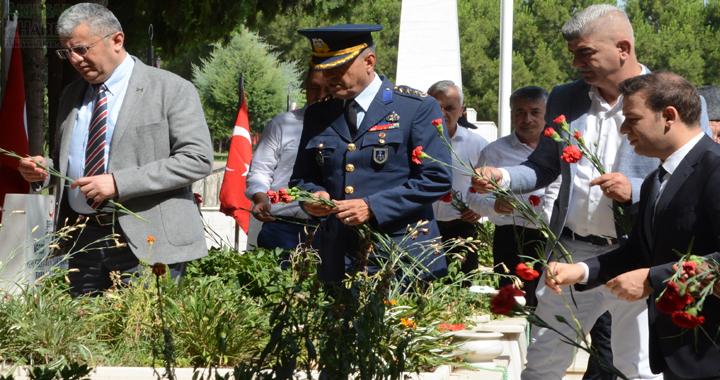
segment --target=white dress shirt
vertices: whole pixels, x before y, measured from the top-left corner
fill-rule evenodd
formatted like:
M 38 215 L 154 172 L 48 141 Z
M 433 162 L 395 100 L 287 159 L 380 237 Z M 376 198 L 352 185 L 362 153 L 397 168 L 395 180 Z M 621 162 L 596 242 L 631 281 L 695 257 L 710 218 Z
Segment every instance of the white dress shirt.
M 573 181 L 573 189 L 569 205 L 565 226 L 577 234 L 582 236 L 595 235 L 617 237 L 612 208 L 612 200 L 604 196 L 600 186 L 590 187 L 589 183 L 600 175 L 587 158 L 583 157 L 577 164 L 577 171 Z M 607 173 L 615 172 L 617 168 L 617 157 L 623 137 L 619 130 L 625 118 L 622 112 L 623 95 L 619 96 L 615 104 L 610 106 L 600 94 L 599 90 L 596 86 L 592 86 L 588 94 L 591 100 L 591 106 L 587 115 L 586 131 L 583 136 L 587 147 L 595 150 L 594 143 L 598 142 L 597 153 Z M 501 169 L 503 180 L 501 187 L 505 189 L 509 188 L 511 179 L 506 169 Z M 649 73 L 648 68 L 641 64 L 641 76 Z
M 489 144 L 481 153 L 476 166 L 502 167 L 515 166 L 525 162 L 534 149 L 520 141 L 514 131 L 509 135 L 501 138 Z M 491 194 L 482 194 L 476 193 L 468 195 L 468 205 L 476 212 L 483 216 L 488 217 L 491 222 L 498 226 L 507 225 L 515 225 L 534 228 L 532 224 L 521 217 L 519 213 L 507 214 L 499 214 L 494 211 L 495 197 Z M 552 212 L 552 208 L 559 191 L 561 180 L 561 175 L 553 183 L 546 188 L 536 190 L 522 195 L 522 198 L 526 200 L 532 195 L 538 196 L 541 200 L 540 204 L 534 207 L 536 213 L 547 223 Z
M 98 90 L 97 86 L 90 84 L 78 112 L 72 135 L 68 159 L 68 177 L 74 180 L 84 177 L 85 159 L 85 151 L 89 133 L 89 128 L 96 101 Z M 122 63 L 118 66 L 104 83 L 108 88 L 106 92 L 108 114 L 106 119 L 105 172 L 109 161 L 110 152 L 114 129 L 119 115 L 135 63 L 128 53 Z M 80 191 L 80 186 L 72 190 L 68 187 L 67 191 L 69 203 L 73 210 L 80 214 L 92 214 L 96 211 L 87 204 L 87 198 Z
M 487 140 L 478 134 L 474 133 L 463 127 L 458 125 L 455 134 L 450 140 L 452 146 L 458 156 L 465 164 L 472 165 L 480 159 L 481 152 L 488 144 Z M 449 202 L 437 201 L 433 203 L 433 208 L 436 220 L 441 221 L 451 221 L 460 218 L 460 212 L 454 209 Z M 453 169 L 453 179 L 452 188 L 462 194 L 462 200 L 468 200 L 469 190 L 471 183 L 471 177 L 457 170 Z M 463 166 L 459 163 L 453 161 L 453 166 L 460 168 Z M 453 160 L 457 159 L 453 154 Z
M 357 124 L 358 130 L 362 124 L 365 114 L 372 103 L 374 99 L 382 84 L 382 81 L 377 73 L 374 73 L 374 78 L 370 85 L 354 98 L 357 104 L 354 107 L 357 112 Z
M 271 189 L 277 191 L 281 188 L 287 188 L 295 163 L 303 126 L 304 115 L 307 105 L 305 107 L 278 115 L 271 120 L 262 133 L 252 159 L 248 174 L 246 178 L 246 186 L 245 195 L 250 200 L 255 193 L 260 192 L 264 193 Z M 279 203 L 271 206 L 271 214 L 275 216 L 294 217 L 305 219 L 310 218 L 300 207 L 298 202 L 293 202 L 283 205 Z

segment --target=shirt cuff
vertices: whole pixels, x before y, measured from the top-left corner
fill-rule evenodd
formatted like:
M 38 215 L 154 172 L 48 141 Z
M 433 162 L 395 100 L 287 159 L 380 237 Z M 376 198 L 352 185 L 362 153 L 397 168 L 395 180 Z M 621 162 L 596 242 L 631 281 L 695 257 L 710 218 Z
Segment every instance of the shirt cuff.
M 582 280 L 577 283 L 581 285 L 586 285 L 588 281 L 589 277 L 589 267 L 583 262 L 577 263 L 580 265 L 584 268 L 584 276 Z
M 508 190 L 510 189 L 511 179 L 509 172 L 505 169 L 503 168 L 499 168 L 499 169 L 502 174 L 502 180 L 500 184 L 500 188 L 504 190 Z

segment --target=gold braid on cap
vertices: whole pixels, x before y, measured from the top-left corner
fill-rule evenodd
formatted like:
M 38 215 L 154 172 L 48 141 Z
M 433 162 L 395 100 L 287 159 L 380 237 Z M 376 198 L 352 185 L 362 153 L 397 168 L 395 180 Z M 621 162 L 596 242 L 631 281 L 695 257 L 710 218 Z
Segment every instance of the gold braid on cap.
M 368 46 L 367 43 L 363 43 L 363 44 L 333 52 L 319 53 L 313 52 L 313 56 L 324 57 L 330 57 L 343 55 L 350 53 L 347 57 L 341 59 L 327 64 L 316 64 L 312 62 L 312 58 L 310 61 L 310 64 L 313 69 L 324 69 L 341 65 L 353 59 L 358 56 L 361 51 Z

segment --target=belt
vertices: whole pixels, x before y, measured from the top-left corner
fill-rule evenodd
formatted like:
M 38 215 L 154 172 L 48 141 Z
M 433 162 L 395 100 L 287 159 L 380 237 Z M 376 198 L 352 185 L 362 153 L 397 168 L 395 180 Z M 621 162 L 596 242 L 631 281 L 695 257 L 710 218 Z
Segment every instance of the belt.
M 592 244 L 598 246 L 607 246 L 617 244 L 618 240 L 614 238 L 603 237 L 595 235 L 582 236 L 575 233 L 570 229 L 564 226 L 562 233 L 562 235 L 569 237 L 577 241 L 580 241 Z
M 111 213 L 97 213 L 99 214 L 82 215 L 85 219 L 86 223 L 99 225 L 100 226 L 108 226 L 113 225 L 116 219 L 115 215 Z

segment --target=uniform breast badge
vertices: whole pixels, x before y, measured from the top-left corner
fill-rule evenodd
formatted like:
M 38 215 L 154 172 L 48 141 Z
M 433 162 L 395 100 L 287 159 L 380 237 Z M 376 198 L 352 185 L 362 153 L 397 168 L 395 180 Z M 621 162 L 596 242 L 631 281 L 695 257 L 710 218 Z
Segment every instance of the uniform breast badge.
M 396 123 L 400 120 L 400 116 L 396 113 L 393 111 L 392 113 L 387 116 L 385 120 L 390 123 Z
M 386 161 L 387 163 L 389 152 L 389 148 L 385 147 L 378 147 L 373 149 L 373 160 L 376 164 L 381 165 L 383 165 Z

